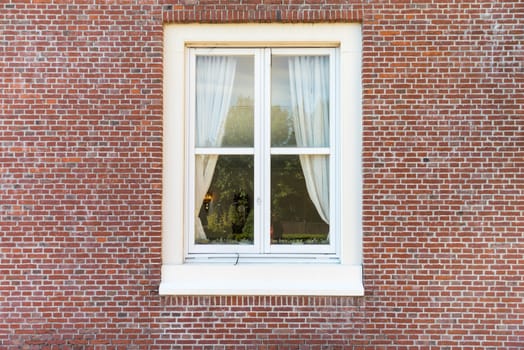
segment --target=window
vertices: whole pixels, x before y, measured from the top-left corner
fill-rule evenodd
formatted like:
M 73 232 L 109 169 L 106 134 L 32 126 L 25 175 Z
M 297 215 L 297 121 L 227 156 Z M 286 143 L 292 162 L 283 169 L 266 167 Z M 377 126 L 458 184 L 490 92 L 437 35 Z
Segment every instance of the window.
M 360 157 L 361 145 L 360 58 L 360 26 L 356 24 L 248 25 L 195 25 L 167 25 L 165 30 L 163 260 L 160 294 L 260 294 L 361 295 L 361 202 Z
M 337 163 L 332 146 L 336 144 L 336 108 L 337 48 L 189 48 L 189 114 L 188 195 L 187 260 L 212 258 L 232 262 L 260 261 L 270 258 L 291 260 L 299 257 L 336 258 L 337 238 L 337 180 L 335 180 Z

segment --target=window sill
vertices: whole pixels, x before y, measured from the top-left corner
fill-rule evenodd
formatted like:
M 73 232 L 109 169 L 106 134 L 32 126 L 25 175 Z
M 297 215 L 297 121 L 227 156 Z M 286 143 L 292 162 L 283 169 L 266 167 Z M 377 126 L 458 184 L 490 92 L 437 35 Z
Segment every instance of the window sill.
M 233 265 L 185 264 L 183 265 L 163 265 L 162 270 L 162 281 L 159 288 L 159 295 L 282 295 L 335 296 L 360 296 L 364 295 L 362 280 L 362 269 L 360 265 L 343 265 L 326 264 L 322 265 L 300 264 L 255 264 Z

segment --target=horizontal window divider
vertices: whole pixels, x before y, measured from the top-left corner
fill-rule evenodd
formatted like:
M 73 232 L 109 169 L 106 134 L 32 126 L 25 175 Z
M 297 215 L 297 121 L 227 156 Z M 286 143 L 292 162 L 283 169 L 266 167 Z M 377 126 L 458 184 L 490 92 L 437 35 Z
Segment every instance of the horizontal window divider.
M 195 148 L 195 154 L 200 155 L 254 155 L 255 153 L 254 149 L 252 148 L 219 148 L 213 147 L 215 148 Z
M 287 148 L 279 147 L 272 147 L 270 151 L 272 155 L 330 155 L 330 148 L 315 148 L 303 147 L 299 148 L 291 147 Z

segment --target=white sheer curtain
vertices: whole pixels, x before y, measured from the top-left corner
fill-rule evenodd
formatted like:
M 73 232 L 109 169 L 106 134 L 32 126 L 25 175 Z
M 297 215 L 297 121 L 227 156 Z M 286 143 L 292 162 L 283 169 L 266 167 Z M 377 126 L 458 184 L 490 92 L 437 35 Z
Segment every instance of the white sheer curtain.
M 236 61 L 235 57 L 213 56 L 198 56 L 196 70 L 196 123 L 195 127 L 196 147 L 221 147 L 225 124 L 230 106 L 236 67 Z M 195 239 L 200 240 L 207 238 L 199 216 L 204 197 L 208 190 L 211 183 L 218 158 L 218 155 L 196 155 L 195 160 Z
M 290 58 L 288 62 L 293 121 L 296 139 L 298 147 L 329 147 L 329 62 L 327 56 L 299 56 Z M 329 157 L 322 155 L 300 155 L 300 160 L 304 175 L 309 196 L 323 221 L 329 224 Z

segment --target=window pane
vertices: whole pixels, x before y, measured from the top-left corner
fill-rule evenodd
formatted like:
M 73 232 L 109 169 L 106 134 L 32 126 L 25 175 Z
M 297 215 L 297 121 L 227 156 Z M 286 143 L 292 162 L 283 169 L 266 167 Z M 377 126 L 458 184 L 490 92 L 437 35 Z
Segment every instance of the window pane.
M 318 212 L 323 210 L 329 212 L 325 202 L 317 199 L 317 207 L 312 200 L 313 194 L 309 194 L 299 155 L 280 155 L 271 157 L 271 238 L 272 244 L 329 244 L 329 225 Z M 314 156 L 323 160 L 327 160 L 328 156 Z M 327 221 L 330 215 L 327 214 Z
M 271 70 L 271 147 L 329 147 L 329 56 L 273 56 Z
M 295 147 L 296 143 L 291 112 L 291 103 L 289 81 L 289 76 L 288 63 L 289 57 L 273 56 L 271 70 L 271 147 L 283 147 L 288 146 Z
M 254 110 L 253 106 L 254 96 L 254 56 L 197 56 L 196 61 L 196 147 L 252 147 L 254 136 Z
M 199 174 L 198 164 L 213 162 L 212 157 L 218 157 L 210 185 L 204 195 L 196 203 L 200 203 L 201 207 L 195 209 L 198 214 L 195 225 L 195 243 L 200 244 L 252 244 L 254 231 L 253 186 L 253 156 L 235 155 L 220 156 L 198 155 L 197 160 L 197 178 Z M 199 226 L 200 222 L 205 235 L 199 235 Z

